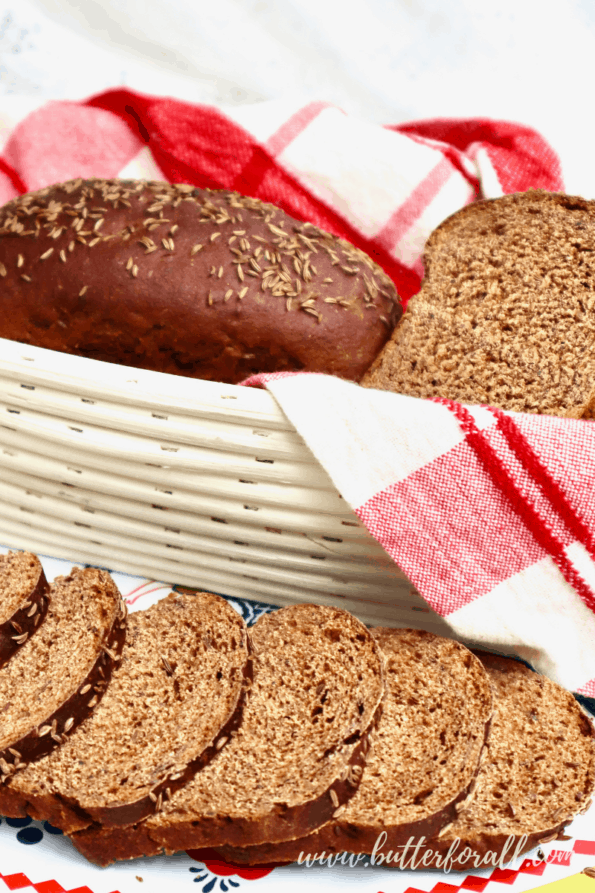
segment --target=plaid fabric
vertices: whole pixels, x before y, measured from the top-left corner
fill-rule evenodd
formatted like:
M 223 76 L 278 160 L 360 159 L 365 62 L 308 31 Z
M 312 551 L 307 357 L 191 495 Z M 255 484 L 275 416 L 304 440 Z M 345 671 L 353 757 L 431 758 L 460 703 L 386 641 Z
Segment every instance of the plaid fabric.
M 595 481 L 595 429 L 590 423 L 500 412 L 489 408 L 420 400 L 368 390 L 323 375 L 261 376 L 251 383 L 269 388 L 356 513 L 438 613 L 465 639 L 516 652 L 566 687 L 595 696 L 595 512 L 590 495 Z M 82 103 L 53 101 L 16 121 L 0 111 L 0 202 L 18 193 L 75 177 L 146 177 L 234 190 L 273 202 L 298 219 L 308 220 L 362 247 L 389 273 L 405 301 L 418 290 L 422 274 L 421 253 L 429 233 L 446 217 L 471 201 L 535 187 L 562 190 L 560 164 L 554 152 L 537 133 L 521 125 L 489 120 L 436 120 L 382 127 L 355 118 L 321 101 L 296 109 L 275 101 L 223 110 L 114 89 Z

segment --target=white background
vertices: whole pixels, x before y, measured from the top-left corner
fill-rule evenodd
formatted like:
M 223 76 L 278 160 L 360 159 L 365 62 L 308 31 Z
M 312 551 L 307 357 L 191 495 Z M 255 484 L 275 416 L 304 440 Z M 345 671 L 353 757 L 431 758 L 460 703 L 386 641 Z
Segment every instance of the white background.
M 364 3 L 351 0 L 0 0 L 0 107 L 21 110 L 53 98 L 79 99 L 111 86 L 124 85 L 149 93 L 168 94 L 192 101 L 234 104 L 294 96 L 331 101 L 346 111 L 377 123 L 392 123 L 424 117 L 482 116 L 522 122 L 538 129 L 561 154 L 567 191 L 595 198 L 593 90 L 595 86 L 595 3 L 584 0 L 370 0 Z

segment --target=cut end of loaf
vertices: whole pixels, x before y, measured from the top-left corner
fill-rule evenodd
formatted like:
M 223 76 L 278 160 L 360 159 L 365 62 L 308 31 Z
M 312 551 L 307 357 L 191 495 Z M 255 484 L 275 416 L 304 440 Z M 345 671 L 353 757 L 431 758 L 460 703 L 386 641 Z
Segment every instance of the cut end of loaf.
M 443 397 L 466 403 L 482 403 L 516 411 L 582 418 L 595 400 L 595 203 L 564 195 L 531 191 L 471 205 L 449 218 L 431 235 L 426 248 L 426 276 L 419 294 L 412 299 L 393 336 L 362 381 L 363 385 L 424 398 Z

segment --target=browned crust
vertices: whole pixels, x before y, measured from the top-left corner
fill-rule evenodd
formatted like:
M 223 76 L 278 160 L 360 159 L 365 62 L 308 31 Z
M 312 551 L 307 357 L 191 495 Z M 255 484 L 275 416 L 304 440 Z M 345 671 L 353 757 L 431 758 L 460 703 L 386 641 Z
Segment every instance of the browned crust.
M 42 567 L 40 563 L 39 568 L 39 574 L 36 584 L 21 606 L 4 624 L 0 625 L 0 667 L 1 669 L 22 646 L 34 632 L 46 616 L 50 599 L 49 594 L 49 586 Z
M 285 834 L 289 837 L 304 837 L 330 821 L 355 793 L 361 779 L 361 772 L 353 771 L 357 766 L 363 771 L 369 746 L 369 736 L 378 723 L 382 710 L 382 703 L 375 711 L 372 721 L 362 735 L 359 743 L 352 753 L 340 778 L 336 779 L 319 797 L 292 807 L 279 804 L 268 814 L 259 818 L 222 816 L 204 817 L 195 821 L 177 822 L 168 826 L 148 829 L 151 839 L 164 848 L 166 853 L 171 854 L 181 850 L 225 845 L 238 846 L 250 846 L 252 841 L 261 840 L 269 835 L 274 836 Z M 288 830 L 280 832 L 280 827 Z
M 127 611 L 125 603 L 121 600 L 119 614 L 115 619 L 110 629 L 105 642 L 100 647 L 100 653 L 87 677 L 81 681 L 78 691 L 64 702 L 59 709 L 49 716 L 46 720 L 9 747 L 0 752 L 0 767 L 3 773 L 0 777 L 0 782 L 7 782 L 14 773 L 48 754 L 64 741 L 93 710 L 102 697 L 111 677 L 114 666 L 118 662 L 126 639 Z M 0 783 L 0 811 L 4 809 L 4 792 L 6 788 Z M 7 804 L 16 802 L 14 790 L 7 799 Z M 21 811 L 19 815 L 28 814 Z
M 149 838 L 145 824 L 141 823 L 132 827 L 126 828 L 125 833 L 115 828 L 102 828 L 95 825 L 72 835 L 70 839 L 78 851 L 90 861 L 101 867 L 105 867 L 116 861 L 129 860 L 145 856 L 154 856 L 163 853 L 162 847 Z
M 359 249 L 268 204 L 225 190 L 212 191 L 181 184 L 95 179 L 55 185 L 18 197 L 0 209 L 0 280 L 5 311 L 0 321 L 1 337 L 106 361 L 234 384 L 257 372 L 302 370 L 329 373 L 358 381 L 386 341 L 402 310 L 394 285 L 384 271 Z

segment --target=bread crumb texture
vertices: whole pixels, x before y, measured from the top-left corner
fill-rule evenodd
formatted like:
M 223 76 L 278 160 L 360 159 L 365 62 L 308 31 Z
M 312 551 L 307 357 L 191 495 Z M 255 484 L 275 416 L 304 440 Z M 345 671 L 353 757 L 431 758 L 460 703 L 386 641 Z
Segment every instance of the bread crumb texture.
M 446 220 L 429 238 L 424 257 L 426 274 L 420 293 L 411 300 L 400 324 L 361 384 L 424 398 L 443 397 L 466 403 L 481 403 L 517 411 L 573 417 L 589 416 L 595 403 L 595 202 L 560 194 L 532 190 L 470 205 Z
M 428 838 L 457 817 L 455 803 L 468 788 L 476 775 L 492 711 L 492 690 L 486 673 L 479 659 L 459 643 L 419 630 L 377 628 L 372 631 L 386 661 L 386 691 L 381 719 L 371 737 L 371 747 L 358 789 L 341 814 L 314 834 L 284 843 L 243 848 L 222 848 L 222 854 L 233 862 L 255 864 L 271 861 L 294 861 L 302 853 L 371 852 L 380 834 L 386 832 L 386 849 L 403 845 L 411 836 Z
M 228 191 L 216 191 L 160 182 L 94 179 L 72 181 L 19 196 L 0 209 L 0 277 L 4 311 L 0 325 L 1 337 L 108 361 L 213 380 L 237 382 L 254 373 L 301 369 L 331 373 L 358 380 L 386 341 L 402 310 L 393 282 L 364 252 L 308 223 L 299 222 L 272 205 Z
M 0 625 L 9 621 L 31 595 L 38 584 L 43 572 L 38 558 L 34 554 L 23 552 L 9 552 L 0 556 Z M 15 629 L 13 634 L 18 635 L 19 630 Z

